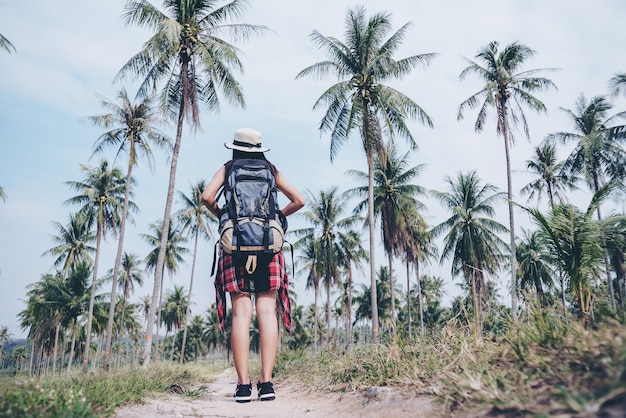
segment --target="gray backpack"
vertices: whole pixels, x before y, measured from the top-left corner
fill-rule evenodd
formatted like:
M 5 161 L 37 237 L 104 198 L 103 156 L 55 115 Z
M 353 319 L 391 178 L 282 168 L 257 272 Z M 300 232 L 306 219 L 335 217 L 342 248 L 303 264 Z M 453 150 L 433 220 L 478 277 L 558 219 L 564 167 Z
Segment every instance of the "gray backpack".
M 277 199 L 277 190 L 274 176 L 271 166 L 266 160 L 256 159 L 237 159 L 226 165 L 227 172 L 223 188 L 226 203 L 221 210 L 219 232 L 222 251 L 233 256 L 237 263 L 244 263 L 246 272 L 251 275 L 255 270 L 259 262 L 269 262 L 274 254 L 281 251 L 284 243 L 284 236 L 287 229 L 287 221 L 279 209 Z

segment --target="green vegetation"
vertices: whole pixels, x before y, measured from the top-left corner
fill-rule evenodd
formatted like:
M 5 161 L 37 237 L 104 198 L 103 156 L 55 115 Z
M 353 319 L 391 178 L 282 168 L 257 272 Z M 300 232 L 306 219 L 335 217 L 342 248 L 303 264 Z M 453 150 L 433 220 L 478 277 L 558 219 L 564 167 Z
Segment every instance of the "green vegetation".
M 218 368 L 161 364 L 155 364 L 147 368 L 126 368 L 108 372 L 78 374 L 71 377 L 35 379 L 29 379 L 20 375 L 15 377 L 5 377 L 0 380 L 0 417 L 14 418 L 31 417 L 65 418 L 70 417 L 101 417 L 110 416 L 114 409 L 124 404 L 135 403 L 147 397 L 158 393 L 175 392 L 184 396 L 195 397 L 204 391 Z

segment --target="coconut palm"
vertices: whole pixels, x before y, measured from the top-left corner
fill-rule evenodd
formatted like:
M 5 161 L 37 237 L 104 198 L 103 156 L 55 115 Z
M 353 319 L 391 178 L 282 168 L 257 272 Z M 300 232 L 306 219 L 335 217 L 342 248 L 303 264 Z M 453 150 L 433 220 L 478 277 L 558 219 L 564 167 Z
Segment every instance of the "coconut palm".
M 187 233 L 193 236 L 194 240 L 193 258 L 191 272 L 188 297 L 187 309 L 183 323 L 183 333 L 180 362 L 184 362 L 187 333 L 187 322 L 190 312 L 191 301 L 195 269 L 199 239 L 208 240 L 213 240 L 213 234 L 209 224 L 217 224 L 217 219 L 210 212 L 202 202 L 201 197 L 202 193 L 206 187 L 206 180 L 201 180 L 191 187 L 191 195 L 188 196 L 181 192 L 178 193 L 184 207 L 177 214 L 181 227 L 181 233 Z
M 564 168 L 564 162 L 557 161 L 555 144 L 549 143 L 545 143 L 540 146 L 535 147 L 533 158 L 526 161 L 526 165 L 529 172 L 533 174 L 536 178 L 523 187 L 520 191 L 522 195 L 528 194 L 528 202 L 535 197 L 538 204 L 545 193 L 551 208 L 557 203 L 560 204 L 565 203 L 567 199 L 565 193 L 576 189 L 577 177 L 568 175 Z
M 393 338 L 396 339 L 396 325 L 395 288 L 393 270 L 393 258 L 403 250 L 407 241 L 406 230 L 408 232 L 407 213 L 416 213 L 423 205 L 417 200 L 418 196 L 425 194 L 424 188 L 411 183 L 422 170 L 425 164 L 409 167 L 410 151 L 399 157 L 394 143 L 388 142 L 380 150 L 374 160 L 374 216 L 380 219 L 383 247 L 388 257 L 388 263 L 390 283 L 391 317 L 391 330 Z M 362 186 L 346 191 L 347 195 L 365 197 L 354 209 L 357 214 L 362 212 L 368 205 L 367 195 L 369 186 Z M 367 184 L 368 180 L 368 174 L 351 169 L 348 173 Z
M 162 309 L 162 321 L 166 328 L 166 338 L 168 333 L 173 330 L 175 334 L 182 328 L 188 308 L 189 300 L 184 296 L 185 291 L 182 286 L 174 286 L 174 289 L 167 294 Z M 174 359 L 174 349 L 176 340 L 175 336 L 172 339 L 171 353 L 170 358 Z
M 3 202 L 6 201 L 6 193 L 5 193 L 3 188 L 0 185 L 0 200 L 1 198 Z
M 120 170 L 114 167 L 110 169 L 108 161 L 102 159 L 98 166 L 92 167 L 81 165 L 81 169 L 85 174 L 85 178 L 81 181 L 69 181 L 65 183 L 80 194 L 68 199 L 65 203 L 70 204 L 81 205 L 80 211 L 95 218 L 96 226 L 96 245 L 89 310 L 87 323 L 85 352 L 83 358 L 83 372 L 87 371 L 91 338 L 93 311 L 95 299 L 100 253 L 102 240 L 106 238 L 109 231 L 116 233 L 119 227 L 121 214 L 124 202 L 123 196 L 125 180 Z M 130 207 L 135 209 L 134 204 L 129 202 Z
M 184 262 L 184 256 L 190 251 L 180 245 L 186 242 L 186 238 L 181 234 L 177 224 L 168 229 L 168 237 L 163 240 L 163 233 L 162 222 L 150 224 L 150 229 L 155 234 L 141 234 L 142 238 L 152 249 L 145 259 L 146 271 L 150 273 L 155 271 L 158 267 L 158 260 L 162 241 L 167 241 L 165 263 L 161 266 L 164 270 L 166 269 L 170 278 L 178 271 L 180 264 Z M 156 303 L 158 308 L 157 325 L 155 342 L 156 346 L 156 358 L 160 354 L 158 353 L 159 327 L 161 323 L 162 299 L 162 282 L 159 287 L 160 291 L 158 301 L 151 300 L 150 310 L 152 310 L 152 304 Z M 163 274 L 161 274 L 161 281 L 163 278 Z M 148 322 L 151 317 L 149 313 Z
M 387 266 L 381 266 L 377 275 L 377 300 L 379 301 L 378 308 L 378 315 L 381 321 L 381 325 L 390 327 L 391 315 L 391 302 L 389 284 L 389 271 Z M 371 292 L 371 288 L 364 284 L 360 284 L 361 292 L 357 294 L 355 301 L 357 308 L 355 314 L 355 324 L 359 321 L 372 318 Z
M 516 247 L 519 270 L 519 281 L 520 289 L 531 287 L 534 289 L 538 306 L 545 305 L 544 295 L 551 290 L 554 286 L 552 278 L 553 272 L 550 266 L 551 262 L 551 258 L 538 230 L 532 231 L 522 229 L 523 237 Z
M 323 276 L 325 271 L 323 252 L 319 241 L 312 235 L 306 235 L 294 243 L 294 249 L 299 249 L 298 256 L 295 262 L 303 267 L 298 271 L 304 271 L 307 275 L 305 289 L 309 289 L 313 288 L 314 294 L 314 298 L 313 309 L 314 351 L 317 351 L 318 341 L 318 317 L 317 312 L 320 280 Z
M 626 93 L 626 73 L 618 73 L 609 80 L 609 86 L 611 90 L 612 96 L 616 96 L 622 93 Z
M 41 255 L 51 255 L 57 257 L 54 262 L 55 267 L 62 266 L 62 270 L 68 270 L 72 264 L 82 261 L 93 262 L 90 253 L 95 252 L 95 248 L 90 245 L 95 239 L 92 228 L 95 218 L 90 214 L 83 212 L 70 214 L 68 224 L 65 226 L 58 222 L 52 222 L 59 234 L 51 236 L 52 240 L 56 245 Z
M 584 178 L 592 192 L 596 193 L 606 184 L 612 181 L 623 182 L 626 177 L 626 151 L 623 146 L 626 142 L 626 125 L 620 125 L 615 122 L 626 117 L 626 112 L 621 112 L 612 116 L 607 115 L 613 106 L 602 96 L 596 96 L 588 101 L 583 94 L 577 100 L 575 110 L 561 108 L 569 116 L 575 127 L 573 132 L 562 131 L 548 135 L 547 139 L 564 143 L 574 142 L 575 146 L 566 160 L 565 169 L 573 175 L 580 175 Z M 605 260 L 607 280 L 611 307 L 614 311 L 615 305 L 613 288 L 607 255 Z M 598 219 L 602 219 L 600 204 L 596 209 Z
M 143 78 L 137 95 L 146 97 L 158 86 L 163 85 L 159 98 L 161 107 L 172 119 L 176 118 L 176 137 L 172 155 L 168 188 L 162 227 L 165 237 L 169 236 L 170 221 L 175 187 L 176 173 L 184 121 L 188 122 L 193 130 L 200 128 L 200 104 L 204 103 L 210 111 L 219 111 L 219 94 L 223 95 L 228 102 L 244 107 L 243 91 L 233 72 L 244 72 L 234 46 L 220 38 L 219 34 L 229 34 L 236 40 L 245 40 L 262 32 L 265 27 L 232 22 L 242 16 L 248 5 L 248 0 L 234 0 L 222 5 L 215 1 L 165 0 L 163 12 L 146 0 L 128 0 L 123 18 L 126 24 L 134 24 L 154 31 L 154 35 L 144 44 L 144 49 L 130 59 L 122 68 L 115 79 L 122 79 L 128 75 Z M 153 295 L 146 336 L 151 337 L 162 275 L 167 242 L 163 240 L 156 266 Z M 149 363 L 151 345 L 146 337 L 143 360 L 144 366 Z
M 315 30 L 310 35 L 313 42 L 327 53 L 327 60 L 319 62 L 302 70 L 295 78 L 337 76 L 340 81 L 327 89 L 314 105 L 314 110 L 327 105 L 326 111 L 318 127 L 322 133 L 331 133 L 330 156 L 332 162 L 339 149 L 350 137 L 355 130 L 359 133 L 367 162 L 368 172 L 368 204 L 370 268 L 371 293 L 373 310 L 372 321 L 372 336 L 374 341 L 378 341 L 378 311 L 377 306 L 374 222 L 374 157 L 383 145 L 383 131 L 391 139 L 399 137 L 407 140 L 411 147 L 416 147 L 416 142 L 406 123 L 407 119 L 416 120 L 432 128 L 432 120 L 425 111 L 410 98 L 384 83 L 408 76 L 415 67 L 428 65 L 436 55 L 431 53 L 412 56 L 397 60 L 393 57 L 403 42 L 411 26 L 410 21 L 386 38 L 392 30 L 390 14 L 378 13 L 367 19 L 365 8 L 360 6 L 348 11 L 346 19 L 345 43 L 333 37 L 328 37 Z
M 126 312 L 126 304 L 134 290 L 136 285 L 142 286 L 144 281 L 142 272 L 140 268 L 141 262 L 137 254 L 124 252 L 121 262 L 121 270 L 117 280 L 117 288 L 122 291 L 121 309 L 122 315 Z M 126 323 L 123 316 L 120 320 L 121 325 L 122 324 Z M 113 275 L 113 271 L 110 271 L 109 277 L 112 281 Z
M 118 103 L 99 96 L 101 105 L 108 113 L 85 118 L 95 125 L 108 130 L 97 139 L 94 145 L 94 154 L 102 151 L 106 148 L 112 147 L 117 148 L 117 155 L 128 153 L 124 199 L 119 229 L 119 237 L 113 273 L 109 317 L 105 347 L 104 367 L 108 369 L 109 361 L 108 356 L 111 351 L 112 329 L 114 322 L 114 315 L 117 280 L 123 251 L 126 221 L 129 211 L 133 205 L 130 203 L 131 189 L 134 180 L 132 176 L 133 168 L 138 164 L 140 156 L 147 159 L 147 163 L 152 167 L 153 157 L 151 144 L 161 148 L 169 144 L 169 140 L 157 127 L 165 122 L 156 112 L 151 95 L 134 104 L 125 89 L 121 89 L 117 94 Z
M 593 215 L 597 208 L 610 194 L 615 188 L 615 183 L 609 183 L 594 194 L 586 210 L 583 211 L 571 204 L 556 205 L 546 216 L 536 209 L 524 208 L 531 215 L 533 220 L 537 225 L 548 248 L 548 252 L 554 256 L 554 261 L 569 280 L 569 286 L 573 294 L 577 309 L 586 324 L 591 317 L 592 286 L 602 273 L 605 252 L 601 246 L 603 235 L 600 221 L 594 221 Z
M 521 105 L 541 113 L 546 112 L 545 106 L 533 93 L 556 87 L 553 82 L 536 74 L 547 69 L 537 69 L 521 71 L 522 66 L 536 53 L 530 47 L 514 42 L 499 50 L 499 42 L 492 41 L 475 56 L 479 61 L 466 60 L 469 65 L 459 74 L 462 81 L 467 75 L 475 74 L 485 83 L 484 87 L 459 105 L 457 120 L 463 119 L 464 110 L 480 107 L 474 126 L 475 132 L 481 132 L 485 125 L 489 108 L 494 107 L 497 124 L 496 134 L 503 137 L 504 142 L 507 176 L 507 192 L 509 215 L 509 227 L 510 243 L 511 303 L 513 318 L 517 318 L 517 271 L 515 253 L 515 233 L 513 207 L 513 193 L 510 149 L 515 142 L 512 128 L 520 123 L 526 136 L 529 139 L 529 133 L 526 116 Z
M 13 52 L 17 52 L 15 48 L 9 40 L 1 34 L 0 35 L 0 49 L 3 49 L 9 53 Z
M 475 335 L 478 339 L 482 332 L 482 308 L 487 296 L 486 274 L 495 274 L 507 250 L 506 245 L 497 235 L 508 231 L 506 227 L 494 220 L 495 210 L 493 205 L 504 198 L 504 193 L 500 192 L 491 184 L 480 185 L 480 180 L 474 170 L 466 174 L 459 173 L 456 178 L 446 177 L 448 188 L 447 192 L 433 191 L 433 195 L 452 215 L 431 230 L 434 235 L 439 236 L 445 233 L 444 244 L 440 261 L 451 259 L 452 263 L 451 272 L 453 276 L 462 274 L 466 286 L 470 288 L 474 307 Z
M 366 250 L 363 248 L 360 234 L 353 230 L 348 230 L 347 232 L 339 231 L 338 245 L 339 245 L 338 259 L 340 267 L 347 273 L 347 281 L 345 290 L 347 297 L 345 302 L 347 346 L 351 346 L 353 337 L 352 328 L 353 285 L 354 283 L 352 265 L 361 270 L 362 268 L 362 262 L 367 262 L 369 258 Z
M 340 273 L 340 261 L 338 257 L 340 250 L 338 239 L 339 233 L 349 227 L 355 222 L 356 218 L 352 216 L 343 218 L 341 216 L 346 206 L 346 196 L 339 194 L 337 187 L 333 186 L 329 190 L 320 191 L 319 196 L 315 196 L 308 190 L 306 191 L 309 210 L 305 211 L 302 216 L 310 226 L 292 232 L 295 234 L 301 236 L 300 240 L 311 241 L 310 245 L 317 246 L 316 256 L 321 257 L 321 263 L 323 267 L 322 276 L 325 282 L 327 299 L 326 306 L 327 339 L 330 338 L 331 293 L 332 289 L 337 283 Z
M 0 368 L 2 368 L 2 360 L 3 352 L 5 344 L 9 344 L 11 341 L 11 334 L 12 334 L 7 326 L 4 326 L 0 327 Z

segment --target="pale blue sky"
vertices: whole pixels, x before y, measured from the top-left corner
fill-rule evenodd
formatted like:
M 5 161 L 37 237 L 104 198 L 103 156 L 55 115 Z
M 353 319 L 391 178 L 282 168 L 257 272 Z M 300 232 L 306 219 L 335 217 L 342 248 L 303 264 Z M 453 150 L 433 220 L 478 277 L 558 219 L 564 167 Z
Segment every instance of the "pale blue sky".
M 347 169 L 367 170 L 357 138 L 340 150 L 334 165 L 329 162 L 328 138 L 320 137 L 317 126 L 322 113 L 312 111 L 313 104 L 331 81 L 294 80 L 300 70 L 326 57 L 307 38 L 312 30 L 343 39 L 346 10 L 362 3 L 369 14 L 383 11 L 391 13 L 395 29 L 410 21 L 414 24 L 398 57 L 431 52 L 440 54 L 429 68 L 416 70 L 411 77 L 393 84 L 422 106 L 434 120 L 434 129 L 411 125 L 421 149 L 413 155 L 414 164 L 427 164 L 418 182 L 428 189 L 442 189 L 444 176 L 475 169 L 483 180 L 506 190 L 503 148 L 491 120 L 483 134 L 473 133 L 474 112 L 468 112 L 464 121 L 456 122 L 457 105 L 483 86 L 472 76 L 461 82 L 458 77 L 465 65 L 462 57 L 472 58 L 479 49 L 495 39 L 504 45 L 517 40 L 538 52 L 525 68 L 560 68 L 557 72 L 544 74 L 557 84 L 559 91 L 538 94 L 548 108 L 548 115 L 529 115 L 532 143 L 520 138 L 513 152 L 513 169 L 522 171 L 533 150 L 548 132 L 572 129 L 559 107 L 572 108 L 581 92 L 589 97 L 607 93 L 607 79 L 626 69 L 623 51 L 626 40 L 626 4 L 619 0 L 583 1 L 552 0 L 407 1 L 398 0 L 357 2 L 340 0 L 302 1 L 255 0 L 242 21 L 269 26 L 274 31 L 261 39 L 239 45 L 246 72 L 240 79 L 246 95 L 247 110 L 234 109 L 224 104 L 219 114 L 202 114 L 203 131 L 194 136 L 185 131 L 177 176 L 177 189 L 189 193 L 191 183 L 210 176 L 230 154 L 223 146 L 236 128 L 250 126 L 261 131 L 271 159 L 298 188 L 316 193 L 337 184 L 342 191 L 356 185 L 344 174 Z M 50 235 L 55 233 L 50 221 L 66 223 L 71 209 L 62 203 L 74 193 L 63 183 L 82 178 L 80 164 L 96 165 L 101 157 L 114 158 L 112 152 L 90 159 L 93 143 L 103 131 L 80 121 L 84 117 L 103 113 L 95 94 L 114 99 L 121 86 L 134 95 L 132 84 L 113 84 L 113 78 L 122 65 L 139 50 L 149 34 L 141 30 L 122 26 L 123 2 L 116 0 L 67 1 L 0 1 L 0 32 L 13 43 L 18 53 L 0 52 L 0 184 L 8 197 L 0 206 L 0 326 L 9 326 L 15 338 L 24 335 L 15 316 L 25 307 L 26 287 L 51 270 L 53 258 L 40 255 L 52 246 Z M 154 173 L 144 164 L 134 173 L 137 181 L 135 201 L 142 211 L 136 217 L 137 225 L 128 229 L 126 250 L 144 257 L 148 250 L 138 234 L 148 232 L 148 225 L 162 219 L 169 169 L 165 154 L 157 151 Z M 194 313 L 200 314 L 215 300 L 209 275 L 212 251 L 207 243 L 200 254 L 192 298 Z M 445 277 L 449 296 L 457 293 L 456 280 L 449 279 L 449 265 L 433 264 L 425 272 Z M 424 200 L 429 205 L 425 215 L 432 225 L 448 217 L 435 202 Z M 100 270 L 102 274 L 113 266 L 115 245 L 111 239 L 104 250 Z M 166 277 L 165 290 L 176 284 L 188 288 L 189 264 L 172 280 Z M 312 299 L 300 276 L 293 281 L 302 303 Z M 133 302 L 152 291 L 152 276 L 145 275 L 146 285 L 134 293 Z M 523 172 L 514 173 L 514 193 L 530 180 Z M 625 99 L 614 99 L 615 111 L 626 109 Z M 506 205 L 498 208 L 498 219 L 506 224 Z M 507 278 L 496 278 L 503 294 Z M 529 226 L 521 213 L 517 225 Z M 368 282 L 364 272 L 356 280 Z M 387 261 L 379 254 L 376 265 Z

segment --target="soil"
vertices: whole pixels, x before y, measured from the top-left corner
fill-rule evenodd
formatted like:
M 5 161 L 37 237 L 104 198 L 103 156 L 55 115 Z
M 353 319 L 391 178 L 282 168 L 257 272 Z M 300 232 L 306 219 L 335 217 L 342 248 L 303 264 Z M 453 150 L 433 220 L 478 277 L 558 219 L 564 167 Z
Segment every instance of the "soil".
M 410 393 L 399 388 L 385 387 L 373 387 L 363 392 L 333 393 L 304 390 L 297 382 L 283 381 L 275 381 L 276 398 L 273 402 L 254 400 L 248 403 L 237 403 L 232 399 L 237 379 L 234 369 L 229 368 L 217 376 L 215 381 L 209 385 L 209 389 L 201 394 L 198 399 L 172 393 L 155 398 L 147 399 L 140 405 L 130 405 L 116 409 L 115 418 L 139 418 L 162 417 L 180 418 L 195 417 L 245 417 L 290 418 L 295 417 L 318 418 L 343 417 L 376 418 L 382 417 L 399 418 L 408 417 L 415 418 L 424 417 L 435 418 L 454 417 L 434 396 Z M 467 413 L 456 416 L 468 417 Z

